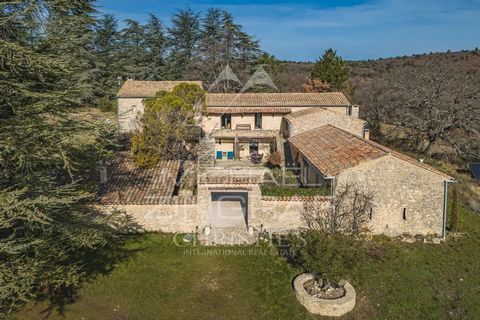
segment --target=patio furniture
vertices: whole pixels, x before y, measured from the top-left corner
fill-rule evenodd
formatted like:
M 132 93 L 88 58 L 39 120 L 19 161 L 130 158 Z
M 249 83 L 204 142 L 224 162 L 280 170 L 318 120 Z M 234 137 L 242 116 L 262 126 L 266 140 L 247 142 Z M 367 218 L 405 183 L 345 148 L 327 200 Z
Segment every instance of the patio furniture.
M 253 153 L 252 153 L 249 158 L 252 163 L 257 164 L 261 163 L 261 162 L 263 158 L 263 154 Z

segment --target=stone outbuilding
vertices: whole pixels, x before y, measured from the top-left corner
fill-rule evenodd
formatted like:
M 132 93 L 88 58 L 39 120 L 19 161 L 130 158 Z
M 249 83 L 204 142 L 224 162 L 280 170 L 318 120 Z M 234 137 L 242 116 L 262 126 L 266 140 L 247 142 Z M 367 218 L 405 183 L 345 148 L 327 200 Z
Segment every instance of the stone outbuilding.
M 122 85 L 117 94 L 117 104 L 118 124 L 119 132 L 123 133 L 130 132 L 138 128 L 136 119 L 138 114 L 142 114 L 144 110 L 143 100 L 146 98 L 153 98 L 160 91 L 165 91 L 169 92 L 173 90 L 174 87 L 182 83 L 196 84 L 202 87 L 202 81 L 138 81 L 129 79 Z
M 372 233 L 395 236 L 400 234 L 445 236 L 445 231 L 448 183 L 454 181 L 450 176 L 421 162 L 347 131 L 331 125 L 325 125 L 297 135 L 289 139 L 294 159 L 300 169 L 302 182 L 306 185 L 330 185 L 334 195 L 336 187 L 350 183 L 355 183 L 375 194 L 374 207 L 370 213 L 370 221 Z

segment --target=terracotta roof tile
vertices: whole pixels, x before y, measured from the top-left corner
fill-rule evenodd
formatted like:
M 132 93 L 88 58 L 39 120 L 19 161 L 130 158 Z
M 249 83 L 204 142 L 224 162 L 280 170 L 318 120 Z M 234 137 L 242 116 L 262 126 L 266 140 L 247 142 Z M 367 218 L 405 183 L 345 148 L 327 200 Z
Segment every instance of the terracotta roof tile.
M 346 169 L 354 166 L 364 161 L 378 158 L 387 154 L 387 152 L 369 144 L 366 140 L 352 134 L 330 125 L 325 125 L 300 134 L 289 139 L 294 148 L 304 155 L 308 160 L 326 176 L 334 176 Z
M 450 180 L 454 180 L 451 176 L 415 159 L 370 140 L 364 139 L 349 132 L 331 125 L 324 125 L 288 139 L 289 142 L 326 176 L 334 176 L 344 170 L 357 165 L 362 162 L 379 158 L 385 155 L 389 154 L 424 169 L 444 177 Z
M 161 161 L 154 168 L 148 169 L 144 169 L 136 167 L 132 157 L 126 152 L 122 152 L 107 165 L 107 172 L 108 178 L 107 183 L 101 185 L 99 192 L 100 202 L 102 204 L 130 205 L 135 204 L 159 204 L 171 201 L 173 194 L 180 165 L 180 161 Z
M 182 83 L 187 83 L 196 84 L 202 86 L 202 81 L 148 81 L 126 80 L 118 92 L 116 97 L 123 98 L 141 98 L 154 97 L 158 91 L 172 91 L 175 86 Z
M 333 92 L 331 93 L 210 93 L 206 94 L 206 103 L 207 107 L 288 107 L 311 106 L 347 106 L 351 104 L 342 92 Z
M 270 113 L 287 114 L 291 112 L 291 108 L 281 107 L 207 107 L 207 113 L 212 114 L 222 114 L 226 113 L 237 114 L 245 114 L 261 112 L 264 113 Z

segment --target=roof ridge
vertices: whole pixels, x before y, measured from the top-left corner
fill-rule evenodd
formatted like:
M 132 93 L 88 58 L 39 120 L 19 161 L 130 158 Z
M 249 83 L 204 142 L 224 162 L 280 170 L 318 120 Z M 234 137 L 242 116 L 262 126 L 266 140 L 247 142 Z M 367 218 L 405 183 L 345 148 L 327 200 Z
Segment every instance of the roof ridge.
M 238 93 L 232 92 L 225 93 L 217 92 L 208 92 L 205 94 L 210 95 L 248 95 L 246 94 L 253 95 L 268 95 L 289 94 L 293 94 L 314 95 L 325 95 L 340 94 L 345 96 L 346 95 L 342 92 L 338 91 L 334 92 L 236 92 Z M 184 80 L 182 81 L 186 81 L 188 80 Z
M 419 167 L 437 174 L 443 176 L 447 177 L 450 179 L 455 180 L 451 176 L 446 173 L 435 168 L 427 164 L 419 162 L 418 160 L 410 156 L 404 154 L 400 152 L 380 144 L 374 141 L 360 137 L 338 127 L 328 124 L 327 125 L 344 132 L 370 145 L 399 159 L 410 163 Z

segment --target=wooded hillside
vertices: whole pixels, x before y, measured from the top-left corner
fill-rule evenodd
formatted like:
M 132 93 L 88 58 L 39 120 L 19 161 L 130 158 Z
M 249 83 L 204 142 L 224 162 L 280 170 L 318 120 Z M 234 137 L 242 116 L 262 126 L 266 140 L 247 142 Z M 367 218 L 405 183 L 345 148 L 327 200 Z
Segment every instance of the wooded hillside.
M 348 62 L 350 73 L 350 81 L 354 89 L 350 96 L 352 102 L 361 105 L 361 117 L 369 121 L 375 139 L 404 150 L 436 157 L 444 160 L 457 162 L 478 161 L 480 157 L 480 49 L 466 51 L 426 54 L 375 60 Z M 310 76 L 314 63 L 281 62 L 281 71 L 278 75 L 277 82 L 281 91 L 299 91 Z

